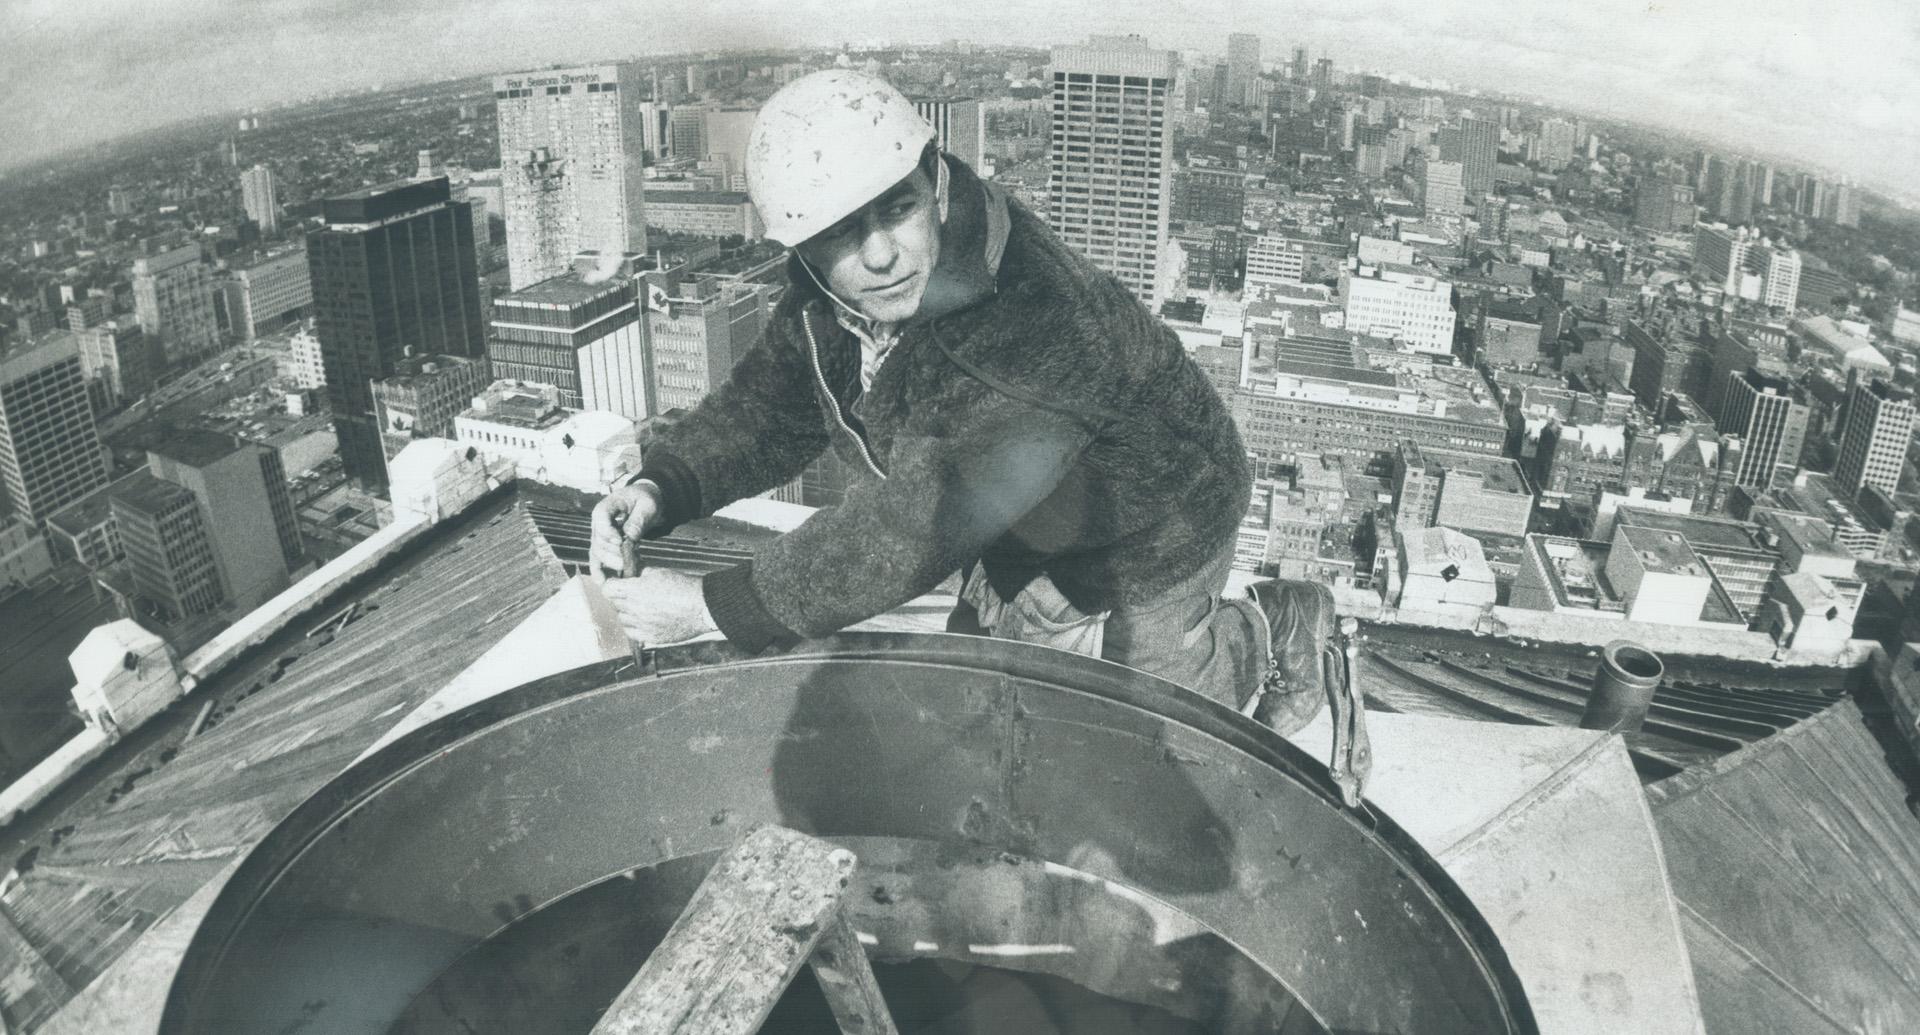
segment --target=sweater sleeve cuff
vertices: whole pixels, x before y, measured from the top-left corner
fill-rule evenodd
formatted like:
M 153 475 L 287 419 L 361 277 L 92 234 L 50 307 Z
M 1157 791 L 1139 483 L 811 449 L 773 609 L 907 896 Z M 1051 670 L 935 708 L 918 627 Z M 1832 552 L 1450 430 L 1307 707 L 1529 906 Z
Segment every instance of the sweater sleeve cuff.
M 768 611 L 752 583 L 752 563 L 747 563 L 713 572 L 704 577 L 702 585 L 704 602 L 715 624 L 728 640 L 756 653 L 769 646 L 790 647 L 800 642 L 803 638 L 786 627 Z
M 662 533 L 686 522 L 702 516 L 702 495 L 698 481 L 690 466 L 676 456 L 663 450 L 657 450 L 645 458 L 642 468 L 630 481 L 650 480 L 661 488 L 662 521 L 659 528 Z

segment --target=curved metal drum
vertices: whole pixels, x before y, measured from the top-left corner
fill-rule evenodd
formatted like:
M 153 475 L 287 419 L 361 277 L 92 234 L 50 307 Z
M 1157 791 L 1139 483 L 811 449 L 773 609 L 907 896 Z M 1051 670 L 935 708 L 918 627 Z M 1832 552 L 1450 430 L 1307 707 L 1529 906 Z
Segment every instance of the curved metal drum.
M 1106 905 L 1049 892 L 1057 917 L 1023 926 L 1063 941 L 1067 962 L 1048 969 L 1083 982 L 1070 962 L 1113 958 L 1112 940 L 1142 940 L 1113 918 L 1117 902 L 1225 945 L 1242 968 L 1291 993 L 1331 1032 L 1526 1032 L 1536 1030 L 1521 987 L 1489 929 L 1440 867 L 1389 821 L 1368 810 L 1344 810 L 1324 768 L 1267 730 L 1216 704 L 1134 670 L 1045 648 L 951 635 L 845 635 L 770 658 L 747 658 L 725 645 L 702 644 L 582 669 L 520 687 L 412 733 L 329 783 L 258 845 L 225 888 L 195 937 L 170 992 L 162 1032 L 385 1032 L 455 963 L 606 878 L 664 872 L 728 847 L 752 823 L 775 823 L 858 846 L 864 860 L 929 874 L 988 859 L 1041 880 L 1097 887 Z M 877 957 L 927 956 L 1005 906 L 978 880 L 951 879 L 906 909 L 876 884 L 859 926 L 880 932 Z

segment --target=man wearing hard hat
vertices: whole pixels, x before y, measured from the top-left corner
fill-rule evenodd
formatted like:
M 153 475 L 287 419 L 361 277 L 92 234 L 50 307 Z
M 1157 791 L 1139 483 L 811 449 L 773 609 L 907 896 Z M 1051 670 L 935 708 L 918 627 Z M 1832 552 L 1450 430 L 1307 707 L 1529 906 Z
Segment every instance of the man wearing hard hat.
M 1245 449 L 1222 399 L 1173 334 L 1116 280 L 1067 247 L 1031 212 L 935 145 L 935 133 L 904 96 L 882 80 L 850 71 L 822 71 L 789 83 L 762 107 L 749 139 L 746 169 L 751 197 L 772 239 L 790 247 L 789 289 L 760 342 L 697 408 L 650 443 L 642 470 L 594 510 L 594 569 L 622 571 L 623 539 L 654 535 L 791 480 L 829 448 L 856 474 L 843 501 L 761 548 L 750 563 L 699 578 L 655 567 L 608 584 L 636 641 L 663 645 L 717 630 L 752 650 L 828 634 L 911 601 L 959 571 L 964 581 L 949 628 L 1038 642 L 1109 659 L 1170 679 L 1289 732 L 1312 717 L 1324 695 L 1319 653 L 1334 623 L 1331 593 L 1318 584 L 1264 582 L 1239 599 L 1221 600 L 1251 485 Z

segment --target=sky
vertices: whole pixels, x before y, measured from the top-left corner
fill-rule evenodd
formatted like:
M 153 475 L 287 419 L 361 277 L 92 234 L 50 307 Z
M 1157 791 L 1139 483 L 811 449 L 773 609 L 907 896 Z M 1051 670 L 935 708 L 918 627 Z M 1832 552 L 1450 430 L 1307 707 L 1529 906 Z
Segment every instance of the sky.
M 1228 31 L 1258 32 L 1270 61 L 1300 43 L 1344 69 L 1366 69 L 1539 98 L 1552 104 L 1684 131 L 1911 195 L 1920 190 L 1920 3 L 1908 0 L 1344 0 L 1328 3 L 1153 0 L 720 0 L 551 0 L 0 0 L 0 64 L 9 88 L 0 112 L 0 167 L 188 117 L 291 101 L 356 87 L 687 50 L 969 39 L 1040 46 L 1076 41 L 1089 32 L 1138 32 L 1159 46 L 1223 54 Z

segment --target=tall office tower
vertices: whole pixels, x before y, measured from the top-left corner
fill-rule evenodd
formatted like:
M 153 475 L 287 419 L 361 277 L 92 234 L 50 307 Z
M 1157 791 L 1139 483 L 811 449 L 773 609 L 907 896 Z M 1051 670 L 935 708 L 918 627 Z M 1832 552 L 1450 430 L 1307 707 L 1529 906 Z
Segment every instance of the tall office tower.
M 186 244 L 157 255 L 135 259 L 132 274 L 136 314 L 143 331 L 162 346 L 169 364 L 189 361 L 214 351 L 219 346 L 219 330 L 214 300 L 215 284 L 210 267 L 202 261 L 198 244 Z
M 1847 227 L 1858 227 L 1860 223 L 1860 194 L 1858 189 L 1850 183 L 1841 183 L 1833 186 L 1829 193 L 1828 204 L 1831 210 L 1831 220 L 1837 225 Z
M 1808 176 L 1803 183 L 1799 201 L 1799 210 L 1802 214 L 1816 219 L 1825 218 L 1828 188 L 1826 184 L 1816 177 Z
M 1729 380 L 1723 414 L 1716 426 L 1720 432 L 1740 436 L 1745 448 L 1735 479 L 1737 485 L 1765 488 L 1769 485 L 1777 468 L 1791 471 L 1799 466 L 1810 409 L 1795 398 L 1793 383 L 1751 369 Z
M 1700 224 L 1695 227 L 1694 263 L 1703 280 L 1729 292 L 1737 291 L 1752 242 L 1744 228 L 1738 229 L 1712 224 Z
M 672 154 L 672 110 L 658 98 L 636 104 L 634 111 L 642 126 L 642 147 L 657 161 Z
M 1208 97 L 1208 111 L 1217 117 L 1224 109 L 1229 102 L 1230 86 L 1229 66 L 1224 62 L 1219 62 L 1214 66 L 1211 76 Z
M 622 102 L 623 91 L 639 86 L 638 75 L 631 66 L 604 65 L 510 75 L 494 79 L 501 153 L 501 178 L 511 287 L 517 289 L 567 272 L 576 253 L 589 250 L 614 254 L 647 251 L 643 190 L 643 121 Z
M 1737 225 L 1751 225 L 1758 184 L 1758 166 L 1743 159 L 1735 162 L 1728 175 L 1728 204 L 1724 219 Z
M 1431 216 L 1460 215 L 1465 211 L 1465 198 L 1462 163 L 1430 159 L 1424 151 L 1416 151 L 1409 163 L 1409 176 L 1423 214 Z
M 1776 184 L 1776 169 L 1770 164 L 1761 164 L 1759 168 L 1759 187 L 1757 195 L 1757 204 L 1763 206 L 1771 206 L 1775 203 L 1774 199 Z
M 1708 333 L 1712 346 L 1712 371 L 1705 395 L 1700 401 L 1708 413 L 1716 419 L 1723 417 L 1731 379 L 1754 367 L 1759 359 L 1759 350 L 1747 335 L 1737 330 L 1717 330 Z
M 1786 309 L 1790 312 L 1796 307 L 1802 266 L 1801 255 L 1792 249 L 1757 246 L 1750 253 L 1749 262 L 1757 266 L 1764 279 L 1760 300 L 1768 306 Z
M 1172 167 L 1172 119 L 1167 118 L 1168 93 L 1179 66 L 1176 52 L 1150 48 L 1144 39 L 1129 37 L 1054 48 L 1052 52 L 1052 105 L 1048 203 L 1048 222 L 1065 242 L 1111 273 L 1156 312 L 1159 306 L 1157 269 L 1167 234 Z
M 703 105 L 676 106 L 671 111 L 669 132 L 671 153 L 676 158 L 702 158 L 708 153 L 706 123 L 707 110 Z
M 984 120 L 979 102 L 976 98 L 955 97 L 951 98 L 913 98 L 915 110 L 935 128 L 940 148 L 964 160 L 976 172 L 980 169 L 984 155 Z
M 282 461 L 277 448 L 202 429 L 173 427 L 148 454 L 148 470 L 157 477 L 188 490 L 199 503 L 226 600 L 243 612 L 252 610 L 290 585 L 290 573 L 304 554 Z
M 79 342 L 71 332 L 54 332 L 8 347 L 0 344 L 0 479 L 14 512 L 34 523 L 107 482 L 108 467 L 89 404 Z
M 1308 48 L 1304 46 L 1293 47 L 1290 79 L 1296 83 L 1306 83 L 1309 77 L 1309 59 Z
M 1845 424 L 1840 437 L 1834 480 L 1850 499 L 1856 499 L 1864 486 L 1873 485 L 1891 496 L 1897 488 L 1915 425 L 1915 413 L 1911 392 L 1896 388 L 1877 377 L 1863 383 L 1857 381 L 1849 388 Z
M 768 285 L 697 276 L 683 283 L 657 306 L 649 304 L 647 338 L 652 348 L 653 403 L 660 412 L 695 406 L 709 392 L 723 384 L 735 364 L 761 337 L 772 311 L 774 290 Z
M 378 421 L 369 382 L 392 375 L 396 363 L 410 351 L 470 357 L 483 356 L 485 343 L 470 213 L 467 204 L 453 201 L 445 177 L 422 181 L 404 181 L 367 188 L 321 202 L 324 225 L 308 233 L 307 248 L 315 301 L 315 331 L 320 343 L 333 421 L 346 474 L 371 490 L 383 490 L 387 482 Z
M 112 298 L 104 294 L 92 294 L 84 297 L 77 297 L 67 305 L 66 314 L 68 329 L 78 331 L 101 325 L 112 316 Z
M 725 108 L 705 111 L 705 153 L 698 157 L 710 159 L 724 159 L 726 166 L 726 182 L 721 185 L 722 190 L 744 191 L 746 187 L 745 168 L 747 144 L 757 113 L 757 109 Z
M 1327 91 L 1333 89 L 1334 67 L 1332 58 L 1322 57 L 1315 62 L 1312 77 L 1312 86 L 1319 91 Z
M 124 554 L 132 592 L 160 611 L 164 619 L 175 620 L 216 610 L 223 598 L 219 569 L 203 509 L 192 492 L 145 469 L 115 484 L 109 493 L 109 505 Z
M 89 379 L 105 382 L 104 393 L 111 407 L 138 399 L 151 389 L 158 375 L 161 364 L 149 341 L 136 323 L 122 318 L 74 332 L 80 344 L 83 374 Z
M 1576 145 L 1576 126 L 1572 122 L 1557 118 L 1544 119 L 1535 137 L 1533 160 L 1551 170 L 1559 170 L 1572 162 Z
M 638 421 L 659 411 L 650 404 L 651 380 L 646 322 L 642 317 L 634 279 L 619 275 L 596 284 L 587 283 L 576 271 L 494 299 L 489 350 L 494 377 L 552 385 L 560 389 L 563 407 L 611 412 Z
M 241 174 L 243 208 L 248 216 L 259 228 L 262 235 L 277 234 L 279 213 L 274 175 L 271 169 L 263 164 L 256 164 Z
M 1497 164 L 1500 128 L 1496 122 L 1480 119 L 1462 118 L 1452 139 L 1458 151 L 1457 155 L 1446 154 L 1443 147 L 1442 160 L 1459 161 L 1462 166 L 1462 185 L 1468 196 L 1478 197 L 1492 191 L 1494 182 L 1494 171 Z
M 1252 103 L 1254 84 L 1261 71 L 1260 58 L 1260 36 L 1250 33 L 1234 33 L 1229 35 L 1227 48 L 1228 80 L 1228 99 L 1231 104 L 1244 105 Z
M 1665 233 L 1691 226 L 1694 221 L 1694 188 L 1688 184 L 1676 183 L 1658 177 L 1650 177 L 1642 180 L 1636 193 L 1633 220 L 1634 224 L 1660 233 Z
M 694 63 L 687 65 L 686 74 L 686 89 L 690 95 L 697 98 L 701 96 L 706 92 L 708 84 L 708 69 L 703 64 Z

